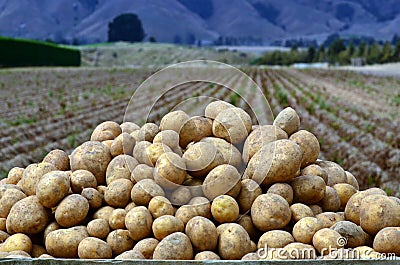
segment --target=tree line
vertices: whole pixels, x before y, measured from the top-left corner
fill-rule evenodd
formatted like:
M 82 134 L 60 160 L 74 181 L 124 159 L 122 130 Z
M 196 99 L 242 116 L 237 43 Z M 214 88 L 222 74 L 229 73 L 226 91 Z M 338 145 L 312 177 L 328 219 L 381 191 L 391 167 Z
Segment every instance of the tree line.
M 261 57 L 252 62 L 255 64 L 278 65 L 290 65 L 296 63 L 307 63 L 326 62 L 330 64 L 336 64 L 345 65 L 350 64 L 352 58 L 362 58 L 366 64 L 371 64 L 395 62 L 400 62 L 400 39 L 394 46 L 388 41 L 384 42 L 383 45 L 375 41 L 371 44 L 362 41 L 358 46 L 351 42 L 347 46 L 342 38 L 337 38 L 327 47 L 323 45 L 318 47 L 312 46 L 308 47 L 308 49 L 298 49 L 295 45 L 288 51 L 281 51 L 277 50 L 272 52 L 267 52 Z

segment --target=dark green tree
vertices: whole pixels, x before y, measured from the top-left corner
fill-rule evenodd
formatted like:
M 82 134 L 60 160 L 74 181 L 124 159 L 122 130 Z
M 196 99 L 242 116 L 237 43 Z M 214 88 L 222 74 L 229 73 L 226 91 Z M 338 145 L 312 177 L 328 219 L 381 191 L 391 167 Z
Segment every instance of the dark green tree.
M 367 58 L 367 63 L 370 64 L 379 63 L 380 59 L 381 52 L 380 49 L 379 44 L 376 42 L 375 41 L 368 51 Z
M 317 53 L 316 48 L 314 46 L 310 46 L 307 51 L 307 62 L 311 63 L 312 62 L 314 61 Z
M 136 14 L 130 13 L 125 13 L 127 14 L 122 14 L 114 18 L 112 22 L 109 23 L 108 28 L 108 41 L 111 42 L 121 41 L 134 42 L 139 42 L 143 40 L 145 36 L 145 33 L 143 29 L 142 23 Z
M 386 41 L 382 49 L 380 57 L 380 63 L 387 63 L 391 61 L 392 53 L 392 47 L 389 41 Z
M 341 52 L 346 50 L 346 47 L 343 40 L 344 39 L 338 39 L 334 40 L 330 46 L 329 45 L 328 52 L 329 60 L 331 63 L 336 62 L 338 61 L 338 57 Z
M 358 47 L 357 51 L 357 55 L 358 57 L 362 57 L 365 56 L 366 47 L 366 43 L 363 41 L 361 41 Z
M 400 60 L 400 40 L 398 40 L 395 46 L 394 51 L 392 57 L 392 61 L 395 62 L 399 62 Z

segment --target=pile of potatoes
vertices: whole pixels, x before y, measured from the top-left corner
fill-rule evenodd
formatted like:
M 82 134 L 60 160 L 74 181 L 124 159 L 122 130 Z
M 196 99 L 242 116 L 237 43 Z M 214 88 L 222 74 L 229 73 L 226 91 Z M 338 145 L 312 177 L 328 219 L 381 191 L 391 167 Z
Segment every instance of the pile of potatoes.
M 117 123 L 110 121 L 103 122 L 94 129 L 90 140 L 77 147 L 70 155 L 61 150 L 50 151 L 41 163 L 32 164 L 25 168 L 14 167 L 0 184 L 0 257 L 15 258 L 31 257 L 37 258 L 129 259 L 182 260 L 209 260 L 228 259 L 233 260 L 331 258 L 333 254 L 344 259 L 351 250 L 359 251 L 361 258 L 377 258 L 382 253 L 400 254 L 400 199 L 386 195 L 382 189 L 376 188 L 360 191 L 356 178 L 334 162 L 318 160 L 320 149 L 319 141 L 312 133 L 300 129 L 300 116 L 291 108 L 286 108 L 276 117 L 272 125 L 253 125 L 251 117 L 243 110 L 223 101 L 215 101 L 206 106 L 204 116 L 191 117 L 180 109 L 166 114 L 158 124 L 147 123 L 140 127 L 132 122 Z M 292 253 L 309 253 L 299 255 Z

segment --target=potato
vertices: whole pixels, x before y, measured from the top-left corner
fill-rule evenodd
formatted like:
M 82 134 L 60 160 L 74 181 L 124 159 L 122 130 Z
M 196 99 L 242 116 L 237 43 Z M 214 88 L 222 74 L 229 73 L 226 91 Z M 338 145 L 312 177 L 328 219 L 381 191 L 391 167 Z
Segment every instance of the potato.
M 89 203 L 90 209 L 97 209 L 101 207 L 103 202 L 104 196 L 94 188 L 84 188 L 81 193 L 82 196 L 87 199 Z
M 294 141 L 295 143 L 299 145 L 302 150 L 302 157 L 301 168 L 303 168 L 316 162 L 320 152 L 320 146 L 318 140 L 312 133 L 305 130 L 301 130 L 292 134 L 289 139 L 290 140 Z
M 182 127 L 186 121 L 190 119 L 190 116 L 183 111 L 181 110 L 176 110 L 178 111 L 173 111 L 168 113 L 161 119 L 160 124 L 160 128 L 159 126 L 160 131 L 172 130 L 178 133 L 179 133 Z
M 24 169 L 25 168 L 17 167 L 13 167 L 8 173 L 7 178 L 7 182 L 8 184 L 12 184 L 16 185 L 21 179 L 23 175 Z
M 182 148 L 184 148 L 191 142 L 197 142 L 206 137 L 208 137 L 212 136 L 213 132 L 212 131 L 212 125 L 213 123 L 211 119 L 199 116 L 194 116 L 196 117 L 192 117 L 184 123 L 180 130 L 179 135 L 179 143 Z
M 322 228 L 315 233 L 313 237 L 313 244 L 316 250 L 322 255 L 324 255 L 329 254 L 332 249 L 336 249 L 343 248 L 344 244 L 342 246 L 342 240 L 341 242 L 342 237 L 339 233 L 331 229 L 327 228 Z M 345 241 L 344 239 L 343 242 Z
M 184 225 L 182 221 L 176 217 L 174 216 L 168 215 L 164 215 L 160 217 L 156 219 L 155 219 L 152 225 L 152 230 L 154 235 L 156 239 L 161 240 L 171 234 L 177 232 L 183 232 L 184 230 Z
M 134 245 L 134 241 L 130 236 L 130 232 L 127 230 L 119 229 L 113 231 L 109 233 L 106 240 L 107 244 L 111 247 L 113 255 L 116 256 L 124 252 L 132 249 Z
M 157 161 L 155 166 L 154 177 L 155 182 L 164 188 L 169 190 L 176 189 L 178 185 L 181 185 L 184 181 L 187 175 L 185 161 L 178 155 L 172 152 L 166 152 L 159 157 Z
M 198 142 L 188 147 L 182 157 L 185 161 L 187 169 L 190 175 L 197 177 L 203 177 L 213 169 L 219 165 L 223 164 L 224 159 L 220 151 L 213 145 L 209 143 L 202 142 Z
M 226 224 L 226 228 L 219 234 L 218 247 L 218 252 L 220 256 L 224 259 L 232 260 L 236 260 L 240 259 L 245 255 L 251 252 L 251 241 L 249 236 L 246 231 L 243 227 L 239 225 L 234 223 L 229 223 L 231 224 Z
M 151 143 L 147 141 L 140 141 L 136 140 L 136 142 L 135 146 L 133 150 L 133 157 L 141 164 L 151 164 L 149 165 L 153 166 L 149 160 L 149 157 L 147 156 L 145 151 L 147 147 L 148 147 L 153 143 Z
M 395 202 L 395 201 L 384 195 L 377 194 L 373 194 L 366 197 L 361 201 L 360 212 L 360 225 L 364 231 L 372 235 L 376 234 L 382 229 L 386 227 L 396 227 L 400 226 L 400 205 Z
M 252 158 L 254 154 L 260 150 L 262 146 L 274 141 L 284 139 L 288 139 L 287 133 L 280 128 L 276 126 L 270 125 L 264 125 L 257 128 L 251 132 L 244 143 L 242 159 L 246 163 Z
M 65 151 L 57 149 L 51 151 L 44 157 L 43 162 L 47 162 L 52 164 L 60 171 L 66 171 L 70 169 L 70 161 L 68 155 Z
M 365 233 L 361 228 L 361 227 L 351 222 L 347 221 L 339 221 L 329 228 L 339 233 L 342 237 L 346 238 L 346 247 L 351 248 L 353 248 L 365 245 Z
M 100 142 L 105 145 L 105 147 L 106 145 L 108 149 L 110 149 L 113 142 L 113 140 L 108 140 Z
M 235 167 L 227 164 L 223 164 L 216 167 L 209 172 L 203 183 L 202 188 L 204 194 L 208 199 L 213 200 L 218 196 L 226 194 L 234 197 L 238 196 L 241 188 L 241 184 L 240 179 L 241 178 L 240 174 Z
M 70 180 L 68 176 L 65 172 L 61 171 L 52 171 L 45 174 L 42 178 L 37 185 L 36 190 L 36 195 L 42 205 L 48 208 L 55 207 L 64 197 L 68 195 L 70 188 Z
M 348 201 L 352 195 L 353 195 L 358 191 L 352 185 L 345 183 L 338 183 L 340 184 L 335 184 L 333 187 L 336 191 L 340 200 L 340 209 L 344 210 Z
M 183 184 L 185 186 L 189 189 L 191 194 L 192 198 L 197 197 L 202 197 L 204 196 L 202 188 L 203 184 L 203 180 L 201 179 L 194 178 L 188 177 Z
M 135 184 L 141 180 L 146 179 L 154 179 L 154 168 L 149 166 L 145 164 L 138 164 L 133 170 L 131 174 L 131 181 Z
M 248 212 L 246 211 L 250 210 L 251 206 L 256 198 L 260 195 L 262 194 L 262 190 L 256 182 L 250 179 L 245 179 L 241 181 L 241 185 L 242 187 L 239 194 L 236 199 L 237 202 L 241 213 Z
M 61 226 L 66 227 L 72 227 L 77 225 L 83 222 L 87 216 L 89 209 L 89 202 L 82 196 L 78 194 L 73 194 L 64 198 L 57 207 L 55 214 L 55 219 Z
M 310 175 L 322 177 L 326 184 L 328 181 L 328 175 L 326 171 L 322 168 L 319 166 L 315 164 L 311 164 L 301 169 L 300 175 L 304 176 L 306 175 Z
M 196 216 L 188 221 L 187 225 L 186 223 L 185 233 L 190 239 L 193 246 L 196 251 L 204 251 L 209 250 L 211 251 L 216 249 L 218 241 L 218 235 L 217 230 L 214 224 L 208 219 L 204 217 L 200 216 Z
M 238 169 L 241 167 L 242 163 L 242 157 L 240 151 L 233 145 L 223 139 L 214 137 L 207 137 L 202 139 L 200 142 L 203 142 L 211 144 L 215 146 L 219 151 L 222 155 L 223 159 L 222 163 L 231 165 L 237 168 Z
M 373 242 L 373 249 L 381 253 L 393 253 L 397 256 L 400 256 L 400 245 L 397 243 L 400 242 L 400 227 L 386 227 L 379 231 L 376 235 Z
M 131 156 L 127 155 L 119 155 L 115 157 L 114 157 L 109 164 L 106 171 L 106 181 L 107 185 L 108 185 L 115 180 L 120 179 L 124 179 L 131 180 L 131 175 L 134 170 L 139 164 L 137 160 Z
M 122 131 L 122 133 L 129 133 L 129 134 L 133 132 L 133 131 L 140 130 L 140 126 L 139 126 L 133 122 L 127 122 L 127 121 L 120 124 L 120 127 Z
M 233 144 L 237 144 L 243 142 L 247 137 L 251 130 L 252 123 L 250 115 L 246 113 L 243 109 L 237 108 L 229 108 L 224 110 L 220 111 L 213 121 L 212 130 L 214 136 L 225 139 L 227 141 Z
M 57 169 L 53 164 L 45 162 L 41 162 L 43 163 L 36 164 L 32 164 L 30 165 L 24 170 L 23 175 L 18 185 L 24 193 L 28 196 L 35 195 L 36 193 L 36 188 L 37 184 L 43 176 L 45 174 L 52 171 L 56 171 Z
M 61 226 L 55 221 L 52 222 L 46 226 L 46 227 L 43 233 L 43 243 L 45 243 L 47 236 L 50 232 L 52 232 L 61 228 Z
M 82 226 L 77 226 L 72 228 L 64 229 L 59 229 L 51 232 L 47 235 L 45 245 L 48 254 L 54 257 L 59 258 L 78 258 L 78 247 L 80 242 L 85 238 L 89 237 L 86 227 Z
M 278 140 L 265 145 L 256 153 L 254 155 L 249 162 L 246 170 L 249 177 L 259 183 L 265 185 L 281 182 L 291 181 L 297 175 L 300 169 L 302 154 L 300 147 L 290 140 Z
M 112 140 L 122 133 L 122 130 L 120 126 L 116 123 L 112 121 L 105 121 L 97 126 L 94 130 L 91 136 L 91 141 L 97 141 L 101 142 L 107 140 Z
M 109 164 L 112 158 L 109 149 L 103 144 L 99 142 L 94 141 L 90 141 L 84 143 L 76 148 L 70 156 L 71 171 L 75 171 L 81 169 L 87 170 L 94 174 L 96 178 L 98 186 L 105 183 L 106 172 L 108 164 Z
M 0 231 L 2 231 L 6 232 L 6 218 L 0 218 Z
M 130 260 L 145 259 L 145 257 L 139 252 L 135 250 L 128 250 L 115 257 L 115 260 Z
M 211 212 L 214 219 L 220 223 L 228 223 L 233 222 L 238 219 L 239 215 L 239 207 L 237 203 L 234 198 L 228 195 L 220 195 L 214 199 L 211 205 Z
M 185 234 L 180 232 L 176 232 L 169 235 L 162 240 L 160 242 L 156 247 L 153 254 L 153 260 L 189 260 L 193 259 L 193 248 L 189 238 Z
M 315 176 L 300 176 L 292 179 L 291 185 L 293 189 L 294 199 L 295 202 L 299 202 L 307 204 L 314 204 L 322 200 L 325 195 L 326 185 L 324 181 L 321 177 Z
M 143 179 L 135 184 L 132 189 L 131 192 L 131 198 L 132 200 L 136 205 L 147 206 L 152 198 L 157 196 L 161 196 L 165 197 L 165 193 L 163 190 L 154 180 L 150 179 Z
M 247 232 L 252 240 L 258 239 L 259 235 L 259 232 L 254 225 L 250 216 L 248 215 L 241 215 L 238 220 L 237 223 L 243 227 Z
M 315 217 L 318 213 L 319 214 L 323 212 L 323 211 L 321 206 L 317 205 L 309 205 L 310 208 L 313 212 Z
M 333 188 L 329 186 L 326 186 L 325 189 L 325 195 L 323 199 L 320 202 L 321 208 L 322 206 L 323 211 L 334 212 L 339 210 L 341 206 L 341 203 L 340 198 L 336 190 Z
M 125 225 L 128 230 L 130 234 L 130 236 L 133 240 L 138 241 L 149 236 L 151 233 L 153 220 L 151 214 L 147 208 L 143 206 L 137 206 L 131 210 L 126 214 L 125 221 Z
M 11 209 L 6 222 L 7 231 L 12 231 L 13 233 L 36 234 L 42 232 L 45 228 L 48 222 L 48 215 L 44 207 L 40 203 L 36 196 L 30 196 L 23 199 L 14 204 Z
M 130 202 L 125 208 L 126 213 L 127 212 L 131 210 L 135 207 L 136 207 L 136 204 L 134 202 Z
M 6 188 L 3 193 L 2 191 L 0 194 L 0 217 L 3 218 L 7 218 L 8 214 L 9 214 L 11 209 L 14 204 L 23 199 L 27 197 L 26 196 L 21 190 L 13 188 Z M 0 229 L 0 230 L 4 230 L 2 229 Z
M 293 200 L 293 190 L 291 186 L 289 184 L 285 183 L 276 183 L 272 185 L 271 185 L 267 191 L 267 193 L 270 193 L 279 195 L 285 199 L 288 203 L 289 204 L 291 204 Z
M 147 259 L 151 259 L 153 258 L 153 254 L 155 249 L 159 243 L 159 242 L 157 239 L 153 238 L 145 238 L 147 239 L 143 239 L 136 243 L 133 249 L 134 250 L 139 252 Z
M 288 232 L 281 230 L 270 230 L 272 231 L 265 232 L 259 239 L 257 246 L 258 249 L 263 248 L 282 248 L 287 245 L 294 242 L 294 239 L 292 235 Z
M 129 180 L 127 179 L 117 179 L 110 183 L 107 188 L 104 195 L 104 199 L 108 205 L 115 207 L 118 207 L 122 208 L 126 206 L 130 201 L 131 197 L 131 191 L 133 187 L 133 183 Z
M 322 229 L 322 226 L 320 222 L 317 218 L 313 217 L 304 217 L 294 224 L 292 233 L 295 240 L 295 241 L 306 244 L 311 244 L 313 236 L 318 230 Z
M 327 185 L 332 187 L 334 185 L 340 183 L 346 183 L 347 181 L 347 177 L 345 172 L 341 166 L 333 162 L 329 161 L 317 161 L 316 164 L 323 168 L 327 173 L 328 177 Z
M 211 205 L 208 199 L 204 197 L 195 197 L 191 200 L 190 200 L 188 205 L 184 205 L 177 209 L 176 213 L 175 211 L 175 216 L 181 220 L 185 225 L 187 224 L 189 220 L 196 216 L 202 216 L 207 218 L 211 218 Z
M 156 124 L 152 123 L 147 123 L 143 125 L 139 131 L 139 134 L 142 135 L 143 135 L 145 141 L 147 141 L 152 142 L 154 138 L 157 134 L 159 132 L 159 128 Z
M 110 148 L 110 152 L 113 157 L 124 154 L 129 155 L 131 155 L 133 151 L 134 146 L 136 142 L 135 138 L 129 134 L 125 132 L 123 132 L 112 141 Z
M 32 246 L 31 257 L 33 258 L 37 258 L 42 255 L 47 254 L 47 252 L 45 248 L 43 246 L 34 244 Z
M 84 188 L 96 188 L 97 186 L 97 181 L 95 176 L 90 172 L 86 170 L 77 170 L 73 172 L 72 171 L 71 179 L 70 177 L 72 191 L 77 194 L 81 193 Z
M 6 252 L 10 252 L 18 250 L 20 250 L 24 251 L 28 253 L 31 253 L 32 249 L 32 242 L 30 238 L 26 235 L 21 233 L 17 233 L 17 234 L 12 235 L 7 238 L 2 245 L 2 251 Z
M 93 216 L 93 219 L 105 219 L 108 223 L 109 218 L 111 215 L 111 213 L 116 209 L 110 206 L 103 206 L 96 211 Z
M 78 254 L 79 258 L 84 259 L 107 259 L 112 258 L 112 249 L 107 243 L 100 239 L 93 237 L 87 237 L 80 242 L 78 246 Z
M 254 224 L 260 231 L 265 231 L 283 228 L 290 222 L 291 218 L 291 211 L 287 202 L 284 198 L 280 196 L 275 194 L 268 193 L 260 195 L 256 198 L 251 208 L 251 217 Z
M 346 177 L 347 177 L 347 181 L 346 182 L 351 185 L 358 191 L 359 189 L 359 185 L 357 180 L 354 176 L 354 175 L 347 171 L 345 171 Z
M 254 252 L 251 252 L 247 254 L 242 257 L 241 260 L 246 260 L 244 261 L 251 260 L 260 260 L 259 254 Z
M 94 219 L 87 224 L 87 231 L 90 237 L 95 237 L 101 239 L 105 239 L 109 233 L 110 231 L 109 221 L 108 221 L 104 219 Z
M 211 251 L 204 251 L 197 253 L 194 258 L 194 260 L 220 260 L 220 257 L 215 253 Z
M 325 212 L 315 216 L 321 224 L 321 227 L 324 228 L 329 228 L 339 221 L 344 221 L 344 219 L 340 214 L 332 212 Z
M 314 214 L 310 207 L 307 206 L 307 205 L 300 203 L 295 203 L 290 206 L 290 208 L 292 215 L 292 220 L 294 224 L 303 218 L 308 217 L 314 217 Z
M 154 166 L 161 155 L 167 152 L 169 152 L 173 153 L 171 149 L 166 145 L 162 143 L 153 143 L 144 148 L 144 154 L 142 154 L 143 163 L 147 164 L 149 166 Z
M 212 119 L 215 119 L 220 112 L 226 109 L 230 108 L 234 108 L 235 106 L 229 103 L 224 101 L 218 100 L 219 101 L 215 101 L 208 104 L 205 109 L 205 116 Z
M 164 131 L 160 131 L 155 137 L 154 136 L 153 143 L 162 143 L 168 146 L 172 151 L 180 156 L 182 156 L 182 150 L 180 146 L 179 145 L 179 135 L 176 131 L 170 130 L 162 130 Z
M 165 215 L 174 215 L 175 212 L 174 208 L 171 203 L 167 198 L 160 196 L 154 196 L 150 201 L 148 207 L 148 209 L 153 217 L 154 218 L 158 218 Z
M 372 188 L 364 191 L 358 192 L 351 196 L 346 205 L 344 213 L 345 217 L 345 219 L 354 223 L 358 225 L 360 224 L 360 209 L 361 201 L 368 196 L 373 194 L 377 194 L 386 195 L 386 193 L 382 190 L 378 188 Z
M 180 206 L 185 204 L 189 202 L 192 197 L 192 196 L 191 192 L 189 188 L 184 186 L 181 186 L 173 191 L 169 197 L 171 201 L 172 204 L 175 205 Z M 200 197 L 201 196 L 203 195 L 201 191 Z
M 315 248 L 312 245 L 296 242 L 286 245 L 283 249 L 283 255 L 279 256 L 278 257 L 278 258 L 283 259 L 293 259 L 291 260 L 300 259 L 316 259 L 317 255 Z
M 126 213 L 125 209 L 115 209 L 111 214 L 111 215 L 109 219 L 109 224 L 110 228 L 114 230 L 121 229 L 125 229 L 125 221 Z
M 275 119 L 273 123 L 273 125 L 278 127 L 285 131 L 288 135 L 289 136 L 298 131 L 300 126 L 300 119 L 298 115 L 294 109 L 290 107 L 287 107 L 280 112 Z
M 100 185 L 96 187 L 96 190 L 104 197 L 105 192 L 107 188 L 107 186 L 101 185 Z

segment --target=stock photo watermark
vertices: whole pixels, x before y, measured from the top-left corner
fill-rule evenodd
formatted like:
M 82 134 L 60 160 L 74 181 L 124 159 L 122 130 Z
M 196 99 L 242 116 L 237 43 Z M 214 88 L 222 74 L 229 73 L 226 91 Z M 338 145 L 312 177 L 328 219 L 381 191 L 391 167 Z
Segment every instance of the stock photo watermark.
M 347 244 L 347 238 L 343 237 L 339 237 L 337 241 L 337 246 L 330 246 L 326 248 L 322 248 L 319 255 L 313 246 L 309 245 L 303 245 L 303 247 L 295 248 L 295 247 L 287 249 L 283 248 L 272 248 L 265 244 L 264 247 L 257 249 L 257 255 L 259 259 L 274 259 L 278 260 L 301 259 L 315 259 L 319 258 L 332 259 L 341 259 L 345 260 L 358 259 L 389 260 L 396 260 L 397 258 L 395 253 L 379 253 L 368 247 L 366 248 L 344 248 Z

